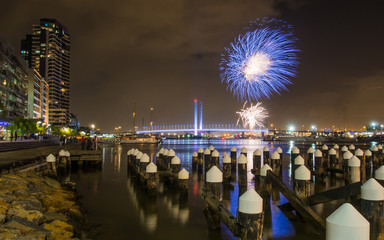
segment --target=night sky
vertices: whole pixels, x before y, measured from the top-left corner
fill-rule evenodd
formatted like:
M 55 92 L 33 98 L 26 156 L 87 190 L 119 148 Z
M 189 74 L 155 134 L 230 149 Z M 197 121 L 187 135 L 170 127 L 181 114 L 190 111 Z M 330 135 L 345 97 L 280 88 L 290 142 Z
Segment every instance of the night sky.
M 237 121 L 236 111 L 240 110 L 243 104 L 221 83 L 219 65 L 224 48 L 253 20 L 264 17 L 276 17 L 294 26 L 294 35 L 298 38 L 297 48 L 301 50 L 297 77 L 293 79 L 288 91 L 273 96 L 268 100 L 263 100 L 271 115 L 267 122 L 284 129 L 289 124 L 296 124 L 298 129 L 307 128 L 314 123 L 320 128 L 328 127 L 360 129 L 372 119 L 384 124 L 384 103 L 383 98 L 384 86 L 384 1 L 350 1 L 345 0 L 311 1 L 217 0 L 210 1 L 192 0 L 110 0 L 106 1 L 86 0 L 2 0 L 0 19 L 0 35 L 19 52 L 21 39 L 31 32 L 32 24 L 38 24 L 40 18 L 55 18 L 68 28 L 71 36 L 71 112 L 76 113 L 83 127 L 94 124 L 103 131 L 110 131 L 119 126 L 126 130 L 131 128 L 133 103 L 137 103 L 137 125 L 141 127 L 143 118 L 146 126 L 150 120 L 150 107 L 154 108 L 154 124 L 193 124 L 193 100 L 196 98 L 204 102 L 204 123 L 233 123 Z

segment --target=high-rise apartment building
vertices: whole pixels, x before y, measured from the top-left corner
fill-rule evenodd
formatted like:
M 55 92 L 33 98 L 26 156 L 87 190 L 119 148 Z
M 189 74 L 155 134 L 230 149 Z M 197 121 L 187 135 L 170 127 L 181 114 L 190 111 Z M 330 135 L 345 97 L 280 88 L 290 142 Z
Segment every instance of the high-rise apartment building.
M 28 34 L 25 39 L 21 41 L 21 53 L 23 57 L 28 63 L 31 68 L 35 69 L 48 84 L 49 88 L 49 123 L 53 126 L 64 127 L 69 126 L 70 122 L 69 104 L 70 82 L 70 36 L 67 28 L 65 27 L 55 19 L 40 19 L 40 24 L 32 26 L 32 34 Z
M 40 75 L 35 69 L 30 69 L 28 84 L 28 118 L 40 119 L 44 123 L 48 125 L 48 115 L 49 95 L 48 91 L 49 91 L 48 83 Z

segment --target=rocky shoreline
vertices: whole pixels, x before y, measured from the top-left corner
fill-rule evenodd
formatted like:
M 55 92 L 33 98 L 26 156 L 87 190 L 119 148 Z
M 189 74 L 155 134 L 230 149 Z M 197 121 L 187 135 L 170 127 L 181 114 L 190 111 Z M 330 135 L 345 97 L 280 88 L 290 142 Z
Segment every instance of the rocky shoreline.
M 76 193 L 69 187 L 62 186 L 59 182 L 48 177 L 38 175 L 34 173 L 19 173 L 15 174 L 10 174 L 0 175 L 0 239 L 79 239 L 82 233 L 74 227 L 84 220 L 83 214 L 79 204 L 76 199 Z

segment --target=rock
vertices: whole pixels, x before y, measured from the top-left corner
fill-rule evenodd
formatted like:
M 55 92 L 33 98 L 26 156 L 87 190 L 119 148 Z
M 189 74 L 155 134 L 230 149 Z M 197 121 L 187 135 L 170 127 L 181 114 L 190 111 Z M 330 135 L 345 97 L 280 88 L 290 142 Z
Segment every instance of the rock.
M 11 229 L 0 227 L 0 240 L 7 240 L 20 239 L 18 238 L 22 235 L 20 231 L 16 229 Z
M 66 222 L 70 221 L 69 220 L 69 218 L 65 215 L 60 213 L 52 212 L 46 212 L 48 213 L 44 213 L 45 221 L 48 222 L 52 222 L 56 220 L 60 220 Z
M 10 206 L 11 205 L 5 202 L 1 201 L 0 202 L 0 215 L 6 215 L 7 212 Z
M 17 221 L 10 221 L 1 226 L 0 231 L 1 232 L 3 231 L 15 234 L 18 237 L 15 239 L 26 239 L 24 240 L 31 239 L 37 239 L 42 240 L 46 239 L 47 235 L 49 232 L 43 228 L 38 226 L 39 225 L 31 225 L 31 224 L 27 222 Z
M 34 210 L 26 210 L 22 208 L 13 208 L 13 207 L 8 210 L 7 220 L 16 220 L 20 219 L 26 221 L 39 225 L 40 224 L 44 221 L 44 216 L 41 212 Z
M 66 194 L 59 191 L 55 192 L 57 193 L 44 195 L 41 199 L 43 206 L 46 210 L 48 212 L 57 212 L 65 214 L 71 209 L 74 204 L 75 206 L 75 202 L 67 199 L 66 197 L 67 195 Z
M 75 205 L 69 210 L 69 216 L 74 219 L 80 221 L 84 219 L 84 217 L 80 207 L 81 206 Z
M 3 224 L 4 223 L 6 219 L 6 215 L 0 215 L 0 224 Z
M 25 196 L 21 197 L 20 197 L 11 203 L 12 207 L 16 207 L 25 209 L 26 210 L 36 210 L 41 212 L 43 211 L 43 207 L 41 201 L 34 196 L 29 196 L 23 197 Z
M 74 231 L 72 226 L 64 222 L 59 220 L 56 220 L 50 223 L 46 223 L 43 225 L 44 229 L 51 231 L 51 232 L 49 235 L 49 239 L 58 239 L 56 240 L 63 239 L 67 239 L 72 237 Z

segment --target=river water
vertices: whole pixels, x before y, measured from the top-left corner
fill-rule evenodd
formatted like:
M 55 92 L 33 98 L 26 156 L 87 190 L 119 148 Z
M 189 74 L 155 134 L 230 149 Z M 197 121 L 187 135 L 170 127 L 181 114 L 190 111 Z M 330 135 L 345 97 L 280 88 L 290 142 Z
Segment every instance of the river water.
M 288 187 L 292 188 L 289 159 L 289 152 L 294 143 L 268 143 L 258 140 L 166 140 L 162 145 L 143 145 L 115 144 L 103 145 L 103 161 L 101 170 L 80 170 L 71 173 L 71 181 L 75 183 L 83 205 L 87 212 L 87 220 L 86 225 L 94 231 L 93 239 L 173 239 L 177 240 L 200 239 L 235 239 L 225 225 L 221 224 L 221 230 L 210 230 L 204 215 L 204 203 L 200 196 L 199 189 L 203 184 L 203 177 L 192 171 L 192 153 L 200 147 L 204 149 L 212 145 L 220 152 L 220 163 L 224 152 L 230 153 L 231 146 L 236 146 L 239 155 L 241 147 L 246 147 L 248 151 L 248 189 L 254 187 L 253 175 L 250 171 L 253 165 L 252 156 L 253 151 L 268 146 L 272 154 L 278 146 L 283 149 L 283 166 L 282 179 Z M 189 194 L 187 200 L 181 198 L 177 191 L 160 181 L 156 197 L 148 197 L 143 188 L 129 174 L 127 170 L 127 151 L 133 147 L 137 148 L 150 156 L 153 161 L 160 148 L 173 149 L 181 160 L 181 167 L 186 169 L 190 174 Z M 280 210 L 279 205 L 289 202 L 278 191 L 273 190 L 271 195 L 270 208 L 265 210 L 265 219 L 263 235 L 263 239 L 322 239 L 310 226 L 290 213 Z M 224 200 L 226 205 L 235 217 L 238 205 L 239 189 L 236 181 L 232 188 L 224 190 Z M 313 209 L 324 219 L 345 201 L 345 200 L 315 205 Z M 344 185 L 344 181 L 339 178 L 316 185 L 312 182 L 312 193 Z M 307 146 L 296 145 L 302 152 L 306 152 Z

